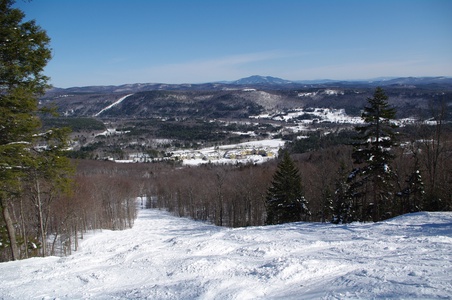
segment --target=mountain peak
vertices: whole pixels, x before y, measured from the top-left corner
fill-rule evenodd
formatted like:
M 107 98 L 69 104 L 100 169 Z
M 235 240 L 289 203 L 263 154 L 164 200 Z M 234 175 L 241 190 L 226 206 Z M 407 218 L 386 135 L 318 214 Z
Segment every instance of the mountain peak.
M 237 80 L 232 82 L 232 84 L 242 85 L 253 84 L 273 84 L 277 85 L 282 84 L 288 84 L 293 82 L 291 81 L 285 80 L 280 78 L 268 76 L 253 75 L 248 77 Z

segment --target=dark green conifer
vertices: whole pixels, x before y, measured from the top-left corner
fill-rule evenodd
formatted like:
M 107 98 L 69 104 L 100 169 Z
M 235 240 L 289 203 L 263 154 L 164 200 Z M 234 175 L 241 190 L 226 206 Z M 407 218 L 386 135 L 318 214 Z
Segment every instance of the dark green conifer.
M 420 169 L 419 160 L 416 153 L 414 153 L 414 162 L 413 171 L 410 173 L 405 181 L 405 186 L 397 195 L 400 199 L 400 203 L 397 204 L 398 213 L 402 214 L 420 211 L 426 208 L 428 209 L 425 204 L 425 198 L 424 183 L 422 178 Z
M 267 224 L 280 224 L 289 222 L 304 221 L 309 214 L 309 210 L 307 206 L 307 202 L 303 195 L 301 180 L 298 168 L 295 166 L 293 161 L 287 151 L 286 151 L 278 165 L 277 169 L 273 177 L 271 185 L 268 190 L 266 199 L 267 215 Z
M 356 215 L 356 209 L 353 198 L 351 195 L 350 183 L 349 185 L 347 178 L 345 165 L 341 163 L 338 173 L 338 178 L 335 184 L 336 189 L 333 198 L 333 214 L 332 223 L 337 224 L 343 224 L 352 222 L 357 220 Z
M 55 176 L 62 174 L 62 169 L 69 170 L 68 161 L 59 156 L 56 150 L 66 146 L 65 140 L 67 136 L 64 130 L 51 130 L 44 133 L 40 132 L 41 123 L 39 118 L 38 97 L 43 94 L 48 86 L 48 78 L 43 75 L 43 71 L 51 57 L 50 40 L 45 31 L 40 28 L 34 21 L 24 21 L 25 14 L 20 10 L 12 7 L 14 0 L 0 0 L 0 209 L 2 221 L 4 222 L 7 235 L 6 241 L 2 239 L 0 243 L 10 245 L 11 260 L 19 260 L 20 256 L 14 221 L 12 213 L 16 199 L 23 190 L 24 184 L 29 181 L 29 175 L 33 170 L 46 169 L 46 174 L 52 174 L 54 183 Z M 47 148 L 37 148 L 37 140 L 46 142 Z
M 352 155 L 356 167 L 349 176 L 350 182 L 351 193 L 360 203 L 360 221 L 366 221 L 370 220 L 377 221 L 381 220 L 390 216 L 391 201 L 393 198 L 393 187 L 392 182 L 394 178 L 394 174 L 391 168 L 391 164 L 393 159 L 393 147 L 397 146 L 395 140 L 396 134 L 395 129 L 397 126 L 394 122 L 396 110 L 388 105 L 388 98 L 382 88 L 378 87 L 375 91 L 373 98 L 368 98 L 368 105 L 364 109 L 362 116 L 364 124 L 356 127 L 359 137 L 359 142 L 355 144 L 355 148 Z

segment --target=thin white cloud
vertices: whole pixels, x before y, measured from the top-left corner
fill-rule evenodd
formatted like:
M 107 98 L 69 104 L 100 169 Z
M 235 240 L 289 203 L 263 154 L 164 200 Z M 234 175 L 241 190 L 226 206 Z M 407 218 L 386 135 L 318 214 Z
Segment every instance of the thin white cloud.
M 250 65 L 256 63 L 275 60 L 294 56 L 297 55 L 293 53 L 274 51 L 268 52 L 264 52 L 252 53 L 228 56 L 214 59 L 187 61 L 183 63 L 171 64 L 156 66 L 143 71 L 143 77 L 153 82 L 187 83 L 211 82 L 209 81 L 239 79 L 244 73 L 253 74 L 253 69 Z
M 106 61 L 109 66 L 118 64 L 118 67 L 108 68 L 110 70 L 100 70 L 96 72 L 85 73 L 83 70 L 70 72 L 69 78 L 58 77 L 59 81 L 63 81 L 78 82 L 72 85 L 64 84 L 60 86 L 106 85 L 116 85 L 128 83 L 146 82 L 161 83 L 197 83 L 227 80 L 235 80 L 245 76 L 256 74 L 261 74 L 261 66 L 273 61 L 280 59 L 293 57 L 301 54 L 278 51 L 262 51 L 264 52 L 249 53 L 226 56 L 216 58 L 192 60 L 191 61 L 146 67 L 145 61 L 142 68 L 129 67 L 124 68 L 127 57 L 116 57 Z M 269 68 L 265 75 L 272 75 L 272 70 Z M 55 86 L 59 86 L 59 82 L 54 82 Z
M 59 80 L 66 80 L 73 83 L 74 78 L 79 77 L 75 85 L 116 85 L 128 83 L 148 82 L 159 83 L 198 83 L 237 79 L 252 75 L 267 75 L 292 80 L 328 79 L 339 80 L 368 79 L 372 78 L 390 76 L 452 76 L 452 62 L 440 62 L 422 58 L 373 62 L 346 62 L 331 64 L 315 65 L 315 53 L 299 52 L 268 51 L 264 52 L 249 53 L 206 59 L 193 60 L 185 62 L 148 67 L 123 69 L 76 74 L 72 72 L 68 73 L 69 79 L 59 77 Z M 59 86 L 56 81 L 54 85 Z

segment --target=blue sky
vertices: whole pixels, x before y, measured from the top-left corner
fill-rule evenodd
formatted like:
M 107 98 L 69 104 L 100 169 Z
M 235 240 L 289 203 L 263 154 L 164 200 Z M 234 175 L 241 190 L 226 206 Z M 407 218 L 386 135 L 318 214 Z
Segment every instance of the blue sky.
M 130 83 L 198 83 L 237 79 L 253 75 L 275 76 L 290 80 L 334 79 L 339 80 L 362 79 L 391 76 L 452 76 L 452 0 L 261 0 L 35 0 L 31 1 L 17 0 L 15 6 L 23 10 L 27 20 L 34 19 L 47 33 L 52 40 L 51 45 L 53 56 L 45 71 L 54 86 L 63 87 L 94 85 L 114 85 Z

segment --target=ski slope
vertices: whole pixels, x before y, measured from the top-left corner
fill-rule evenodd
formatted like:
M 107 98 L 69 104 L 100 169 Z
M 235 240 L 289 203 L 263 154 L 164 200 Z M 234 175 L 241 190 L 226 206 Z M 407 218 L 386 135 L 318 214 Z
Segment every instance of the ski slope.
M 122 97 L 113 103 L 104 108 L 97 113 L 93 116 L 96 117 L 100 115 L 102 113 L 121 103 L 123 101 L 130 96 L 134 94 L 129 94 L 127 95 Z
M 56 257 L 38 258 L 0 264 L 0 299 L 389 299 L 447 299 L 452 297 L 452 213 L 417 213 L 403 216 L 379 223 L 339 225 L 312 223 L 295 223 L 275 226 L 228 229 L 173 216 L 166 212 L 155 210 L 141 210 L 133 228 L 125 231 L 102 231 L 85 237 L 78 252 L 68 257 Z

